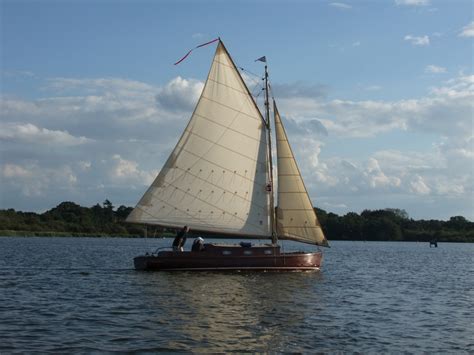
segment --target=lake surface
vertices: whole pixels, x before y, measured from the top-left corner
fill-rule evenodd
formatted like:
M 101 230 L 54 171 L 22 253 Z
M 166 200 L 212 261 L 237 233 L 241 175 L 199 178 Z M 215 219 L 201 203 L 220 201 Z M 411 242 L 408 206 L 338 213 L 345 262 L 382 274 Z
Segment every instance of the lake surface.
M 320 272 L 280 273 L 140 272 L 133 270 L 133 257 L 169 244 L 171 240 L 100 238 L 41 238 L 1 237 L 0 242 L 0 353 L 46 352 L 57 353 L 110 351 L 283 352 L 356 352 L 463 353 L 474 352 L 474 319 L 472 307 L 474 302 L 473 244 L 456 244 L 440 243 L 438 248 L 429 248 L 428 243 L 356 242 L 331 242 L 332 249 L 325 249 L 323 268 Z M 283 244 L 287 250 L 306 247 L 287 242 Z

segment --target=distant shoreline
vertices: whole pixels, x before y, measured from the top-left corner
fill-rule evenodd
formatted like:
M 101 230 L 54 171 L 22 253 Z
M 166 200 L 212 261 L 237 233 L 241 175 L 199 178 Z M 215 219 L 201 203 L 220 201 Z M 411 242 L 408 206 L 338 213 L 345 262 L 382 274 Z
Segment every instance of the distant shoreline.
M 162 234 L 155 236 L 150 236 L 123 234 L 88 233 L 76 233 L 60 232 L 26 231 L 4 230 L 0 230 L 0 238 L 11 237 L 20 237 L 24 238 L 37 237 L 72 238 L 125 238 L 148 239 L 162 239 L 166 238 L 170 239 L 174 237 L 173 233 L 166 232 L 164 237 Z M 419 240 L 378 240 L 346 239 L 331 239 L 328 241 L 350 241 L 373 242 L 403 242 L 424 243 L 428 243 L 427 241 Z M 473 243 L 473 241 L 466 240 L 462 241 L 457 240 L 455 241 L 442 241 L 438 240 L 438 243 Z M 204 237 L 211 239 L 222 239 L 217 237 Z M 259 239 L 257 238 L 233 238 L 236 239 Z M 231 239 L 229 238 L 221 238 L 224 239 Z
M 148 238 L 174 237 L 176 231 L 156 226 L 149 226 L 126 223 L 126 218 L 134 208 L 121 205 L 116 208 L 109 200 L 105 200 L 102 205 L 98 204 L 90 207 L 84 207 L 70 201 L 62 202 L 57 206 L 43 213 L 25 212 L 8 209 L 0 210 L 0 236 L 37 237 L 80 237 L 103 238 L 144 238 L 146 234 Z M 461 216 L 453 216 L 448 221 L 436 220 L 413 220 L 405 210 L 389 208 L 377 210 L 365 210 L 360 213 L 350 212 L 342 216 L 316 208 L 315 209 L 318 221 L 324 233 L 329 241 L 339 240 L 362 241 L 399 241 L 422 242 L 434 241 L 441 242 L 474 242 L 474 223 Z M 199 234 L 206 238 L 206 233 Z

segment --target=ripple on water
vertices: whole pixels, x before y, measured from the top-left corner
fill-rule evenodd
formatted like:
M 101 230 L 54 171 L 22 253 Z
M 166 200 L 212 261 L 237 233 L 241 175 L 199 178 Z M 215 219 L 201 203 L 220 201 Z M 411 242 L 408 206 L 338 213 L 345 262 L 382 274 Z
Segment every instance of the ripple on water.
M 390 243 L 334 242 L 325 255 L 325 263 L 321 272 L 301 273 L 152 273 L 137 272 L 132 269 L 132 257 L 143 252 L 144 241 L 131 239 L 49 238 L 0 238 L 0 353 L 37 351 L 58 353 L 71 352 L 135 351 L 144 352 L 166 351 L 225 352 L 378 352 L 474 352 L 471 305 L 473 296 L 472 257 L 474 250 L 473 245 L 443 244 L 435 250 L 418 243 Z M 156 240 L 146 242 L 152 250 L 170 241 Z

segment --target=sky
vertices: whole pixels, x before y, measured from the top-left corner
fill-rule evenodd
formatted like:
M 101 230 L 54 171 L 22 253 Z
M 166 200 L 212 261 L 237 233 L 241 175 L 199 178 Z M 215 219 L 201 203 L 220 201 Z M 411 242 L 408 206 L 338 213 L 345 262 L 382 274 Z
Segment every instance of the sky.
M 272 89 L 309 193 L 315 206 L 341 215 L 366 209 L 403 208 L 414 219 L 448 219 L 459 214 L 474 221 L 474 98 L 473 47 L 474 33 L 473 2 L 468 0 L 298 1 L 13 1 L 0 0 L 1 31 L 0 50 L 0 208 L 42 212 L 66 200 L 90 206 L 108 199 L 115 205 L 134 206 L 158 173 L 185 127 L 203 87 L 215 49 L 215 43 L 196 50 L 178 66 L 172 65 L 191 48 L 218 37 L 222 39 L 237 65 L 246 69 L 245 76 L 251 90 L 258 92 L 264 67 L 254 59 L 266 55 Z

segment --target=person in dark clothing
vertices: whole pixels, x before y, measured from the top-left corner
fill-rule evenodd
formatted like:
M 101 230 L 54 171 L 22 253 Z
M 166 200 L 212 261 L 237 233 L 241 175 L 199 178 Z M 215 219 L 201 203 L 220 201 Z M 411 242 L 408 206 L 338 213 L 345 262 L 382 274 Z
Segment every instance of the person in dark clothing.
M 190 228 L 188 226 L 184 226 L 183 229 L 178 232 L 173 242 L 172 246 L 174 251 L 181 251 L 185 250 L 183 248 L 186 241 L 186 235 L 189 231 Z
M 201 237 L 199 237 L 194 240 L 191 250 L 194 251 L 200 251 L 204 250 L 204 239 Z

